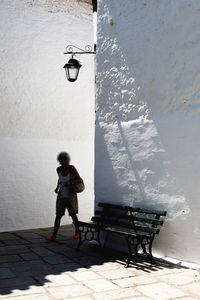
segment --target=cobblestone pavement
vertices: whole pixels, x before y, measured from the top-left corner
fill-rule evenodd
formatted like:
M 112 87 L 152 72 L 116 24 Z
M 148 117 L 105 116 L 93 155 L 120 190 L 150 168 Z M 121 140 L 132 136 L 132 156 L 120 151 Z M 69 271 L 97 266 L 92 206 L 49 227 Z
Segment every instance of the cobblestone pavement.
M 200 275 L 198 271 L 179 267 L 162 261 L 158 261 L 153 265 L 145 261 L 139 261 L 128 268 L 124 268 L 124 258 L 118 253 L 114 254 L 107 250 L 103 250 L 93 245 L 82 247 L 80 251 L 76 250 L 77 241 L 72 239 L 73 233 L 73 226 L 61 226 L 57 242 L 47 242 L 44 237 L 52 233 L 50 228 L 46 229 L 28 230 L 5 233 L 0 233 L 0 299 L 27 300 L 47 300 L 64 299 L 89 300 L 93 299 L 100 300 L 123 299 L 130 300 L 171 299 L 200 300 Z

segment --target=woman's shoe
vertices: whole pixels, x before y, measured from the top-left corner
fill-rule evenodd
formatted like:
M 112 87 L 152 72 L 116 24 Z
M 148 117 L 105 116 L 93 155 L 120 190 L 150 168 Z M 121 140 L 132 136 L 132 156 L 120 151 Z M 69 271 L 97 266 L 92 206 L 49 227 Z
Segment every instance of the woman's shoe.
M 80 236 L 78 232 L 76 232 L 73 238 L 76 239 L 78 239 Z
M 53 242 L 56 241 L 56 237 L 54 237 L 53 235 L 49 237 L 46 237 L 46 240 L 49 241 Z

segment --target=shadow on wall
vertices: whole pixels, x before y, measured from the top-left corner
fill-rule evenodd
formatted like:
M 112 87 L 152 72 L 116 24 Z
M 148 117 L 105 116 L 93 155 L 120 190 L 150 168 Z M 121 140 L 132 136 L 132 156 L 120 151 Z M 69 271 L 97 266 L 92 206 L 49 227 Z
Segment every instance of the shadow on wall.
M 196 224 L 196 232 L 191 232 L 191 228 L 186 225 L 193 222 L 190 212 L 190 208 L 185 195 L 176 193 L 179 189 L 176 178 L 171 175 L 169 170 L 170 163 L 167 151 L 163 149 L 153 120 L 131 121 L 123 122 L 118 119 L 113 122 L 97 122 L 96 127 L 95 158 L 95 203 L 97 207 L 99 201 L 111 203 L 166 210 L 168 213 L 163 232 L 155 242 L 156 253 L 168 256 L 172 256 L 178 259 L 185 259 L 185 255 L 183 249 L 183 240 L 182 231 L 187 237 L 187 244 L 190 240 L 191 233 L 198 234 L 198 224 Z M 189 254 L 195 257 L 195 251 L 191 250 Z M 177 246 L 179 250 L 177 253 Z
M 104 138 L 104 129 L 100 127 L 98 120 L 96 123 L 95 140 L 95 205 L 97 206 L 98 202 L 102 201 L 103 202 L 113 202 L 117 203 L 121 201 L 122 197 L 122 192 L 120 189 L 118 181 L 115 174 L 112 162 L 112 159 L 108 151 L 106 142 Z
M 186 199 L 183 195 L 177 193 L 177 187 L 175 178 L 171 176 L 167 167 L 169 163 L 166 152 L 161 146 L 156 128 L 152 120 L 121 122 L 118 118 L 114 123 L 97 122 L 96 127 L 96 138 L 95 147 L 96 151 L 95 168 L 95 186 L 96 204 L 100 201 L 119 203 L 130 205 L 137 205 L 141 207 L 149 207 L 168 211 L 168 220 L 189 213 L 189 208 Z

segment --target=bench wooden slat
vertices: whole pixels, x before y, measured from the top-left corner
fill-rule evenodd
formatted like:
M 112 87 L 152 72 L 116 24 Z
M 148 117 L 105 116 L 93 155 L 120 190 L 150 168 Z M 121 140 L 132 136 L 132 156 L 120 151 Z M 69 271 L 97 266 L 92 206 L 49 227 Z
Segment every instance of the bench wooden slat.
M 118 205 L 114 205 L 109 203 L 105 203 L 99 202 L 98 205 L 100 207 L 111 208 L 115 209 L 126 210 L 125 207 L 126 206 Z
M 114 226 L 105 226 L 104 229 L 106 231 L 114 232 L 118 233 L 125 234 L 133 236 L 135 236 L 136 238 L 137 234 L 134 230 L 131 229 L 129 230 L 119 226 L 120 227 Z
M 150 214 L 154 214 L 162 216 L 166 216 L 167 212 L 167 211 L 158 210 L 150 209 L 135 207 L 126 206 L 118 205 L 107 203 L 99 202 L 98 205 L 100 207 L 118 209 L 130 211 L 135 212 L 145 213 Z
M 92 217 L 92 221 L 97 222 L 99 222 L 101 224 L 110 225 L 114 227 L 116 227 L 118 225 L 121 227 L 119 228 L 123 227 L 128 229 L 135 228 L 136 232 L 138 231 L 142 232 L 146 232 L 150 233 L 157 234 L 159 233 L 159 229 L 157 228 L 150 227 L 144 226 L 138 224 L 132 225 L 134 224 L 130 222 L 128 223 L 122 221 L 116 220 L 111 220 L 101 217 Z
M 127 223 L 122 221 L 117 220 L 113 220 L 99 217 L 92 217 L 92 221 L 95 222 L 100 223 L 98 224 L 114 225 L 118 225 L 122 227 L 122 226 L 126 228 L 133 228 L 133 223 L 129 223 L 131 222 Z
M 92 222 L 86 222 L 78 221 L 78 226 L 80 227 L 82 226 L 85 227 L 83 226 L 88 227 L 97 227 L 97 224 Z
M 135 227 L 136 231 L 145 232 L 156 234 L 160 233 L 159 232 L 159 229 L 157 228 L 150 227 L 138 225 L 135 225 Z
M 140 208 L 128 207 L 127 205 L 126 209 L 129 211 L 133 212 L 137 212 L 151 214 L 163 216 L 166 216 L 167 215 L 167 211 L 155 210 Z
M 161 225 L 161 226 L 163 225 L 163 221 L 161 220 L 153 219 L 149 219 L 141 217 L 134 216 L 134 221 L 138 221 L 142 223 L 146 223 L 156 225 Z
M 134 215 L 134 221 L 138 221 L 143 223 L 147 223 L 157 225 L 163 225 L 163 221 L 162 220 L 154 219 L 149 218 L 139 217 L 136 215 Z M 95 215 L 104 215 L 110 217 L 111 217 L 111 215 L 110 214 L 103 211 L 97 210 L 95 211 Z M 123 214 L 112 213 L 112 216 L 114 218 L 119 218 L 123 216 Z M 124 217 L 128 220 L 131 220 L 132 218 L 132 216 L 131 215 L 127 215 Z

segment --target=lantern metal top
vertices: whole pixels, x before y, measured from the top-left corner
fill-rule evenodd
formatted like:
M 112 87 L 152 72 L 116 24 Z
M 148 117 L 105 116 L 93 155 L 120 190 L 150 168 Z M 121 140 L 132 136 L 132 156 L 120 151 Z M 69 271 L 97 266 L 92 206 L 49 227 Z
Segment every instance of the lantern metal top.
M 70 67 L 68 68 L 72 67 L 79 68 L 82 66 L 80 62 L 77 60 L 72 58 L 70 59 L 69 59 L 68 63 L 65 64 L 63 68 Z

